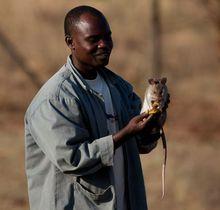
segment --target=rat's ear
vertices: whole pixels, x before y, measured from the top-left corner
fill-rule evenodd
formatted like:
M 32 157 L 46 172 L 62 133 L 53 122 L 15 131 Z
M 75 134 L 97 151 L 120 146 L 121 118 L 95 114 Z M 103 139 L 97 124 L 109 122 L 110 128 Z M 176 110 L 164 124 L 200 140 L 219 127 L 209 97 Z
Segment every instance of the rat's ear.
M 149 84 L 153 85 L 155 83 L 153 78 L 149 78 L 151 79 L 148 79 Z
M 164 76 L 161 80 L 162 85 L 163 84 L 166 84 L 167 80 L 166 76 L 165 78 Z

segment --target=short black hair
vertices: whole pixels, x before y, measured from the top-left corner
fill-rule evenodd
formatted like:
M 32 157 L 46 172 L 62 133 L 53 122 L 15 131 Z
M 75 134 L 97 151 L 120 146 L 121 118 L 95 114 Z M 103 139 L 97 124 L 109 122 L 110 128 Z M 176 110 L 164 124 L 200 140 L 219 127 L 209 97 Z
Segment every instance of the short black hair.
M 84 14 L 88 13 L 96 17 L 98 17 L 105 18 L 103 14 L 98 10 L 97 9 L 90 6 L 82 5 L 84 6 L 79 6 L 72 9 L 66 14 L 64 22 L 64 30 L 65 36 L 70 36 L 72 31 L 72 30 L 79 21 L 82 14 Z

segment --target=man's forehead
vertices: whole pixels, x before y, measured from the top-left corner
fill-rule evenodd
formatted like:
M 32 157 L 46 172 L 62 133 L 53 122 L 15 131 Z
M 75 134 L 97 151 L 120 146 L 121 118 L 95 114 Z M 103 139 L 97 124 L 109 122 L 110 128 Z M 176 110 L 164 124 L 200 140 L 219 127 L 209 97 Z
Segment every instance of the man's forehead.
M 81 15 L 79 19 L 75 25 L 76 32 L 82 33 L 86 35 L 87 34 L 96 33 L 100 33 L 102 31 L 106 31 L 106 32 L 110 31 L 110 29 L 107 20 L 106 21 L 105 17 L 99 17 L 89 14 L 86 13 L 86 14 Z

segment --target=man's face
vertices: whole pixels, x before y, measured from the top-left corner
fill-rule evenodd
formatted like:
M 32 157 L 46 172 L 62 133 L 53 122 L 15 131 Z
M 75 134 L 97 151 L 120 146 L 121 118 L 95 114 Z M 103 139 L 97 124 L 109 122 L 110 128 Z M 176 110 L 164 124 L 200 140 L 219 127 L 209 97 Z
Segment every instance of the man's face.
M 72 40 L 73 38 L 73 48 L 71 48 L 73 59 L 74 64 L 79 68 L 97 68 L 106 66 L 108 64 L 111 51 L 113 47 L 113 44 L 111 36 L 111 31 L 109 26 L 107 22 L 104 18 L 98 18 L 89 14 L 84 14 L 80 17 L 80 21 L 76 24 L 76 29 L 73 33 Z

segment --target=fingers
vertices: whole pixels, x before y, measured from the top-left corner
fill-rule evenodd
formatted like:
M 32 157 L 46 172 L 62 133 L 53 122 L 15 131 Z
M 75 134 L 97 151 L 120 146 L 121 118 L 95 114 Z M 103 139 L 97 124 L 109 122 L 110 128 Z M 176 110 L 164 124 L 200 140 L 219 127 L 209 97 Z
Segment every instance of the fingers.
M 136 118 L 136 122 L 137 122 L 141 121 L 149 116 L 148 112 L 143 112 L 143 113 L 135 117 Z
M 149 116 L 149 112 L 148 111 L 141 114 L 140 115 L 141 119 L 147 118 Z
M 143 120 L 139 122 L 140 129 L 142 130 L 147 124 L 149 122 L 153 116 L 154 115 L 148 115 L 148 116 L 142 119 Z
M 145 117 L 149 115 L 148 111 L 146 111 L 141 114 L 138 116 Z

